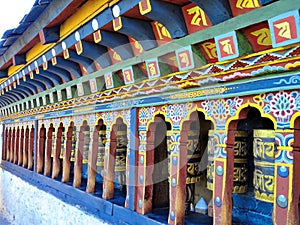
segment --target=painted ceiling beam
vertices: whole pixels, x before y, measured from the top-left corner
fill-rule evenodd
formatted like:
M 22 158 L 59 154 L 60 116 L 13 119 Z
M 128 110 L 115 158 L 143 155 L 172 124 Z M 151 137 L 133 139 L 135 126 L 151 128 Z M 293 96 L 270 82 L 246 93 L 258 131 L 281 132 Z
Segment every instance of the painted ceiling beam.
M 49 78 L 38 74 L 34 74 L 34 80 L 40 81 L 42 83 L 47 87 L 47 89 L 53 88 L 55 86 L 51 79 L 49 79 Z
M 53 85 L 58 85 L 62 84 L 62 80 L 61 77 L 54 73 L 48 71 L 42 70 L 40 70 L 39 72 L 39 76 L 40 75 L 44 77 L 48 77 L 47 78 L 51 79 L 51 81 L 55 84 Z
M 220 23 L 231 18 L 232 13 L 231 12 L 230 6 L 228 0 L 189 0 L 192 2 L 197 5 L 202 9 L 203 9 L 208 16 L 210 20 L 213 25 Z
M 21 90 L 26 89 L 32 93 L 33 95 L 38 93 L 37 89 L 34 85 L 27 83 L 22 80 L 20 80 L 20 85 L 19 85 L 21 88 Z
M 82 41 L 82 43 L 83 51 L 81 55 L 86 57 L 91 58 L 95 61 L 103 68 L 110 66 L 112 64 L 108 53 L 107 48 L 97 44 L 85 41 Z
M 67 50 L 69 51 L 69 56 L 71 56 L 67 59 L 69 60 L 82 65 L 87 71 L 88 73 L 92 73 L 96 71 L 97 70 L 94 64 L 94 61 L 89 58 L 85 57 L 81 55 L 79 55 L 75 52 L 71 50 Z
M 37 90 L 38 88 L 41 92 L 46 90 L 47 86 L 40 82 L 40 81 L 32 79 L 27 79 L 26 83 L 32 84 L 32 85 L 36 87 Z
M 141 44 L 144 50 L 149 50 L 155 48 L 157 45 L 155 37 L 150 23 L 145 21 L 125 17 L 121 17 L 122 21 L 122 27 L 118 30 L 116 31 L 118 32 L 131 37 L 133 38 Z
M 162 24 L 166 27 L 170 34 L 172 38 L 179 38 L 184 36 L 187 35 L 187 30 L 184 18 L 182 12 L 181 7 L 173 4 L 156 0 L 151 0 L 150 2 L 152 9 L 151 11 L 144 15 L 147 17 Z
M 81 76 L 80 66 L 77 63 L 70 61 L 64 59 L 59 57 L 56 57 L 57 62 L 58 63 L 54 66 L 57 67 L 64 69 L 68 71 L 76 78 L 82 77 Z
M 10 98 L 8 96 L 2 95 L 1 97 L 0 95 L 0 99 L 2 99 L 5 103 L 6 101 L 6 105 L 9 105 L 13 103 L 14 101 Z
M 72 79 L 69 72 L 67 70 L 54 66 L 50 64 L 48 64 L 48 66 L 47 71 L 48 71 L 55 74 L 61 78 L 63 82 L 67 82 L 72 80 Z
M 46 28 L 42 29 L 39 33 L 39 37 L 42 44 L 46 44 L 55 43 L 60 40 L 60 26 L 53 26 L 55 27 Z
M 20 98 L 15 96 L 13 93 L 7 92 L 2 96 L 0 97 L 6 97 L 6 98 L 11 100 L 12 102 L 13 103 L 18 101 L 21 100 Z
M 17 101 L 19 101 L 23 99 L 23 96 L 18 93 L 10 91 L 6 93 L 5 94 L 5 95 L 9 95 L 13 97 L 15 99 L 15 103 Z
M 21 89 L 23 90 L 20 90 L 17 88 L 10 91 L 15 92 L 21 94 L 23 97 L 24 98 L 31 96 L 32 94 L 23 88 Z
M 99 44 L 115 50 L 121 57 L 124 61 L 125 60 L 134 56 L 128 37 L 126 35 L 120 34 L 113 32 L 105 31 L 101 31 L 101 36 L 102 38 Z

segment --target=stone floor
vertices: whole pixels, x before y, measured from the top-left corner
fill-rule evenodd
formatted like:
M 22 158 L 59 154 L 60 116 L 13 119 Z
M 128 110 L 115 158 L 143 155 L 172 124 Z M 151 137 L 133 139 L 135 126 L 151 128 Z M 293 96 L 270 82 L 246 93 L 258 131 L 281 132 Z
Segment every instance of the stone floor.
M 0 225 L 10 225 L 11 223 L 7 221 L 7 219 L 3 216 L 5 215 L 0 214 Z

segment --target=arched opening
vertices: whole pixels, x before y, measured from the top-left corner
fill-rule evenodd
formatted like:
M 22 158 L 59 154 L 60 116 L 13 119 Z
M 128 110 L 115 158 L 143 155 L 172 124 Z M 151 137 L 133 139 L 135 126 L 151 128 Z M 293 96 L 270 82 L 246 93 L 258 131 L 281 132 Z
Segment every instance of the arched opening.
M 30 130 L 29 137 L 29 141 L 28 158 L 28 168 L 29 170 L 33 170 L 34 160 L 34 144 L 35 140 L 34 139 L 34 135 L 35 129 L 33 125 L 32 125 Z
M 25 132 L 23 125 L 20 130 L 20 139 L 19 148 L 18 161 L 18 165 L 21 166 L 23 165 L 23 161 L 24 157 L 23 158 L 24 150 L 24 134 L 25 136 L 24 132 Z
M 240 114 L 240 119 L 237 121 L 232 121 L 229 126 L 229 130 L 235 130 L 234 135 L 234 148 L 233 195 L 233 208 L 232 215 L 235 222 L 253 223 L 253 218 L 261 222 L 268 222 L 272 223 L 272 213 L 274 193 L 274 177 L 275 145 L 275 135 L 274 124 L 270 119 L 262 117 L 259 111 L 255 108 L 251 107 L 246 107 Z M 266 218 L 260 217 L 257 214 L 256 209 L 258 208 L 264 209 Z M 244 213 L 246 209 L 248 215 L 246 217 Z M 250 204 L 244 204 L 244 202 L 248 202 Z M 230 140 L 232 137 L 228 137 Z M 254 205 L 257 207 L 252 207 Z
M 37 173 L 42 173 L 44 170 L 44 158 L 46 142 L 46 129 L 43 123 L 42 126 L 40 128 L 39 133 L 37 155 Z
M 15 126 L 12 130 L 11 141 L 11 145 L 9 146 L 10 148 L 10 162 L 12 163 L 14 162 L 15 150 L 15 145 L 16 139 L 15 141 L 16 137 L 16 131 Z
M 7 154 L 6 155 L 6 160 L 9 161 L 10 161 L 11 157 L 11 151 L 12 135 L 12 129 L 11 126 L 8 130 L 7 142 L 6 149 Z
M 20 130 L 19 125 L 16 129 L 15 139 L 14 154 L 14 164 L 18 164 L 19 160 L 19 156 L 20 142 Z

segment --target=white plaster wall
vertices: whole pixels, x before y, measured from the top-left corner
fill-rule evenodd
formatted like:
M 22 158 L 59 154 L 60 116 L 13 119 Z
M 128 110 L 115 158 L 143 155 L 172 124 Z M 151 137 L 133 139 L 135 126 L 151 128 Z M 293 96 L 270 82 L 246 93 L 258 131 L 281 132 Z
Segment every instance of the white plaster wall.
M 0 213 L 3 213 L 6 218 L 14 225 L 106 225 L 106 223 L 90 215 L 89 215 L 75 207 L 67 204 L 51 195 L 45 192 L 40 190 L 8 172 L 0 168 Z

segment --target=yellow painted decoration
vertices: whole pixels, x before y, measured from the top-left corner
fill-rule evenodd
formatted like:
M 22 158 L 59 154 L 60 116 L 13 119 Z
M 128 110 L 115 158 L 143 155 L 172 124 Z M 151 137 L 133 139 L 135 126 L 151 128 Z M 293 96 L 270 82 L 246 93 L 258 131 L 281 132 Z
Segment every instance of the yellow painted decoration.
M 52 65 L 56 65 L 57 63 L 56 57 L 54 57 L 51 59 Z
M 82 43 L 83 42 L 79 41 L 75 44 L 76 51 L 79 56 L 83 51 Z
M 93 35 L 94 41 L 95 43 L 99 43 L 102 39 L 101 31 L 99 30 L 98 30 L 94 32 Z
M 270 46 L 272 45 L 272 41 L 270 31 L 268 28 L 264 28 L 257 30 L 253 32 L 250 33 L 256 37 L 258 37 L 257 39 L 257 43 L 264 46 Z
M 48 66 L 48 62 L 44 62 L 43 65 L 43 70 L 47 70 Z
M 273 25 L 280 30 L 278 34 L 279 36 L 287 39 L 291 39 L 292 37 L 290 25 L 289 23 L 285 21 L 286 22 L 284 22 L 277 24 Z
M 155 20 L 154 25 L 158 35 L 159 39 L 162 40 L 165 38 L 163 37 L 171 38 L 171 36 L 169 32 L 166 27 L 165 27 L 160 23 L 156 21 Z
M 68 49 L 65 49 L 63 52 L 64 59 L 68 59 L 69 57 L 69 53 Z
M 237 0 L 236 7 L 240 9 L 258 8 L 260 7 L 259 1 L 257 0 Z
M 119 18 L 115 18 L 113 21 L 113 25 L 114 31 L 117 31 L 121 29 L 122 27 L 122 21 L 121 17 L 117 17 Z
M 207 21 L 205 12 L 198 6 L 195 6 L 195 7 L 188 9 L 187 12 L 189 15 L 193 15 L 193 17 L 190 23 L 193 25 L 198 26 L 208 26 L 208 22 Z
M 143 0 L 139 2 L 139 10 L 142 16 L 143 15 L 144 15 L 152 11 L 152 8 L 150 0 Z
M 205 42 L 202 44 L 201 45 L 209 58 L 212 59 L 214 59 L 218 57 L 217 54 L 216 44 L 211 42 Z

